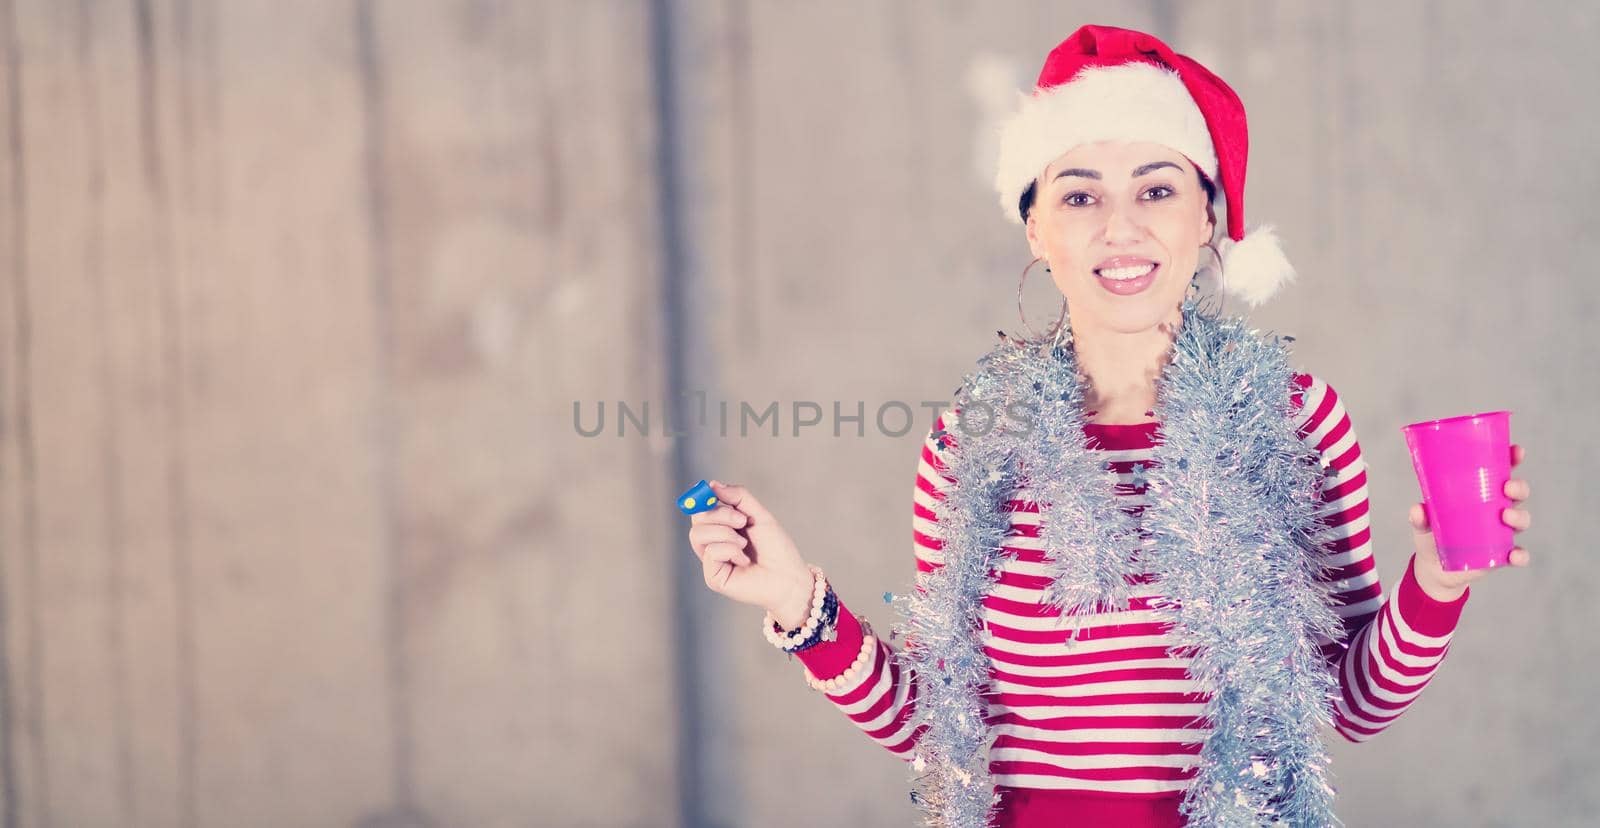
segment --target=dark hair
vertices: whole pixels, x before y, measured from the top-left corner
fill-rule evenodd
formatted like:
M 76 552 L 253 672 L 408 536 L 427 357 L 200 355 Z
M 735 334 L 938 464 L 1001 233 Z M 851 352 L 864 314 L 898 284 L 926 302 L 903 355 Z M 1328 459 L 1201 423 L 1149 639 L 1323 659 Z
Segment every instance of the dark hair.
M 1025 225 L 1035 203 L 1037 195 L 1037 178 L 1027 186 L 1021 195 L 1019 202 L 1019 209 L 1022 220 Z M 1205 174 L 1196 167 L 1198 177 L 1207 197 L 1206 202 L 1208 217 L 1214 226 L 1216 221 L 1213 205 L 1216 197 L 1216 187 Z

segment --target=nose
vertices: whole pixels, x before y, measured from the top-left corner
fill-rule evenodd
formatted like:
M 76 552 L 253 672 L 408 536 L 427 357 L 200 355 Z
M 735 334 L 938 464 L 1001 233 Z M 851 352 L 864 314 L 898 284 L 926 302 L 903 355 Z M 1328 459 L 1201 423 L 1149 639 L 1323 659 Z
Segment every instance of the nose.
M 1110 204 L 1105 231 L 1105 239 L 1108 244 L 1114 245 L 1141 241 L 1143 229 L 1134 218 L 1130 207 L 1118 201 Z

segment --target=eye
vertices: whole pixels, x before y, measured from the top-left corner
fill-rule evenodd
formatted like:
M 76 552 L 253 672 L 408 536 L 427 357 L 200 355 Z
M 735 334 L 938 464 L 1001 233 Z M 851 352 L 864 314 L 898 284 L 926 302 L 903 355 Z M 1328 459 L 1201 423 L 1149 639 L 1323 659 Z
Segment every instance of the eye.
M 1160 200 L 1171 197 L 1174 193 L 1173 188 L 1163 185 L 1155 185 L 1145 191 L 1145 195 L 1150 197 L 1150 200 Z M 1161 193 L 1158 195 L 1151 195 L 1156 193 Z
M 1091 201 L 1093 197 L 1088 193 L 1081 191 L 1074 191 L 1063 197 L 1063 203 L 1072 206 L 1087 206 Z

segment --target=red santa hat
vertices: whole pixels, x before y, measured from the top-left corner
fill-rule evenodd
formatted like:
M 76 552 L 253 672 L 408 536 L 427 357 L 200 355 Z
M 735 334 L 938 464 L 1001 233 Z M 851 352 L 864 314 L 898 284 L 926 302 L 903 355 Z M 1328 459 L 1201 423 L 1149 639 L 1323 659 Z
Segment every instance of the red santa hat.
M 1190 57 L 1175 53 L 1159 39 L 1139 31 L 1086 24 L 1050 51 L 1031 95 L 1019 93 L 1020 105 L 1001 125 L 995 185 L 1008 218 L 1021 224 L 1020 198 L 1051 161 L 1080 144 L 1106 140 L 1157 142 L 1184 154 L 1224 194 L 1228 236 L 1220 245 L 1224 291 L 1257 307 L 1295 276 L 1271 224 L 1245 230 L 1243 200 L 1248 144 L 1246 114 L 1239 97 L 1225 82 Z

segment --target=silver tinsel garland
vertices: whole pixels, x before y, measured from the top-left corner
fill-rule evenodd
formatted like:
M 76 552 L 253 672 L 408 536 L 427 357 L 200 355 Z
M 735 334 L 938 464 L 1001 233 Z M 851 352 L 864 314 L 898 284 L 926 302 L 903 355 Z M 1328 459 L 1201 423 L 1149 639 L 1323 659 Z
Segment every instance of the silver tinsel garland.
M 1299 440 L 1290 418 L 1293 375 L 1283 337 L 1263 338 L 1237 318 L 1222 318 L 1186 299 L 1171 356 L 1158 384 L 1159 437 L 1150 469 L 1142 470 L 1149 498 L 1141 520 L 1149 541 L 1141 546 L 1139 520 L 1116 501 L 1117 476 L 1085 446 L 1082 389 L 1071 343 L 1004 341 L 979 361 L 955 396 L 961 415 L 948 474 L 956 481 L 934 512 L 943 531 L 945 565 L 921 577 L 921 590 L 889 600 L 903 605 L 905 646 L 896 658 L 919 682 L 913 727 L 927 726 L 916 747 L 913 799 L 925 810 L 927 826 L 989 826 L 999 803 L 988 768 L 989 659 L 984 651 L 983 602 L 998 576 L 1002 544 L 1012 528 L 1005 501 L 1021 486 L 1041 505 L 1042 541 L 1052 582 L 1044 596 L 1068 628 L 1068 648 L 1094 613 L 1128 610 L 1135 574 L 1152 573 L 1157 618 L 1171 624 L 1169 653 L 1189 659 L 1189 673 L 1209 698 L 1201 716 L 1199 766 L 1181 805 L 1189 824 L 1206 826 L 1337 825 L 1319 728 L 1328 725 L 1337 684 L 1319 651 L 1318 640 L 1343 641 L 1316 545 L 1323 471 L 1318 454 Z

